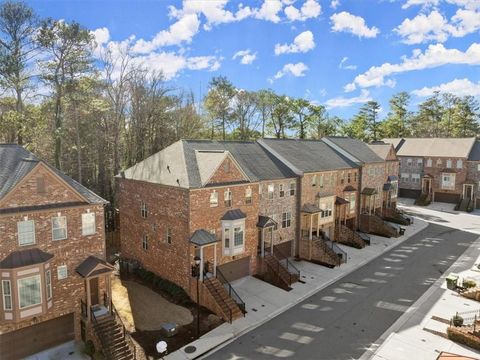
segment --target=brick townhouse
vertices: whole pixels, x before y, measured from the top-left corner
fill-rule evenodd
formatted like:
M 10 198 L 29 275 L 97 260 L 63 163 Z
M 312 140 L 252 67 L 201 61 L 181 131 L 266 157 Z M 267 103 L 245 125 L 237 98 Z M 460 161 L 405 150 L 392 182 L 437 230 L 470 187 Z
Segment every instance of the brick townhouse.
M 93 336 L 90 318 L 90 306 L 104 304 L 104 298 L 111 298 L 110 277 L 113 269 L 105 260 L 104 206 L 107 202 L 81 185 L 41 160 L 21 146 L 0 144 L 0 293 L 0 346 L 2 359 L 18 359 L 70 340 L 84 340 Z
M 470 187 L 467 178 L 468 160 L 475 143 L 475 138 L 406 138 L 404 139 L 384 139 L 385 143 L 390 143 L 395 147 L 400 163 L 400 180 L 399 184 L 400 196 L 409 197 L 418 199 L 419 204 L 427 204 L 433 201 L 454 203 L 458 204 Z
M 469 155 L 467 162 L 467 179 L 466 183 L 464 187 L 463 199 L 470 199 L 472 204 L 472 208 L 480 209 L 480 141 L 476 141 Z
M 368 145 L 378 156 L 384 160 L 384 181 L 382 199 L 383 197 L 383 204 L 382 206 L 384 214 L 394 212 L 396 207 L 398 192 L 399 160 L 394 149 L 393 145 L 381 142 L 375 142 Z
M 242 277 L 259 272 L 260 259 L 268 254 L 277 246 L 287 253 L 295 252 L 296 212 L 296 198 L 297 186 L 295 174 L 267 153 L 256 143 L 181 140 L 164 149 L 121 173 L 118 177 L 122 258 L 139 261 L 143 267 L 181 286 L 192 298 L 196 297 L 196 282 L 192 275 L 192 266 L 198 261 L 201 286 L 200 300 L 202 304 L 229 321 L 241 315 L 242 305 L 241 299 L 233 293 L 225 295 L 223 285 Z M 234 302 L 227 299 L 233 297 Z
M 342 242 L 362 241 L 353 235 L 357 227 L 357 205 L 359 181 L 359 171 L 358 166 L 335 151 L 322 141 L 308 140 L 292 140 L 264 139 L 258 141 L 262 146 L 285 164 L 300 177 L 298 202 L 299 212 L 299 243 L 297 255 L 301 258 L 325 264 L 337 265 L 337 259 L 325 247 L 325 239 L 328 243 L 332 239 Z M 348 234 L 352 238 L 345 238 Z

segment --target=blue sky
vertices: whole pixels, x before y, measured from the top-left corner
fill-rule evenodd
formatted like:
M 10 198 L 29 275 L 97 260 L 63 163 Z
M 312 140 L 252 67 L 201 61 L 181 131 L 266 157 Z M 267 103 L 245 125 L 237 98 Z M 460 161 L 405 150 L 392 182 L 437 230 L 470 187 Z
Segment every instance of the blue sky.
M 388 110 L 388 99 L 396 92 L 409 91 L 414 105 L 436 90 L 451 91 L 461 96 L 468 94 L 480 97 L 480 0 L 279 0 L 237 1 L 217 0 L 169 1 L 44 1 L 28 1 L 41 17 L 50 17 L 77 21 L 94 32 L 99 44 L 98 51 L 109 47 L 116 55 L 123 46 L 130 46 L 136 61 L 152 69 L 164 71 L 170 85 L 175 87 L 190 88 L 198 95 L 205 93 L 211 76 L 226 75 L 237 87 L 252 90 L 268 88 L 293 97 L 304 97 L 328 107 L 330 113 L 348 118 L 367 100 L 374 99 L 380 102 L 385 114 Z

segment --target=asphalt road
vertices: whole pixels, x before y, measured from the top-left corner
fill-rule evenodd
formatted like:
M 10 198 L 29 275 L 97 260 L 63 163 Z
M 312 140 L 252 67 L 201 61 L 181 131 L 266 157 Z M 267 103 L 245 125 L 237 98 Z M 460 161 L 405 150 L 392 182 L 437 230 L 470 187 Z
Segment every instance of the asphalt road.
M 252 359 L 357 359 L 444 273 L 478 236 L 443 226 L 431 224 L 423 230 L 393 249 L 336 282 L 252 331 L 240 337 L 211 355 L 208 359 L 226 359 L 231 360 Z

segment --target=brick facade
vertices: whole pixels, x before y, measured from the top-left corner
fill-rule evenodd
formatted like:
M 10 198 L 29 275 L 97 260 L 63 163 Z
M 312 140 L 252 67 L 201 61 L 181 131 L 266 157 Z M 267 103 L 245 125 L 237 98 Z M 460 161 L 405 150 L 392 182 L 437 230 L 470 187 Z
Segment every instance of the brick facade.
M 476 208 L 480 208 L 480 161 L 467 161 L 467 181 L 471 182 L 473 186 L 474 190 L 474 195 L 476 203 L 476 205 L 475 203 Z
M 54 256 L 49 261 L 20 268 L 0 269 L 1 280 L 10 280 L 12 288 L 12 311 L 3 310 L 3 296 L 0 297 L 0 335 L 30 326 L 68 314 L 74 313 L 74 325 L 75 339 L 80 341 L 81 300 L 85 301 L 86 292 L 84 279 L 76 272 L 76 268 L 88 257 L 92 255 L 100 259 L 105 259 L 104 204 L 90 204 L 79 194 L 43 164 L 39 163 L 29 174 L 0 201 L 0 261 L 15 251 L 38 249 Z M 20 309 L 16 279 L 40 275 L 42 300 L 41 304 Z M 27 219 L 34 221 L 35 242 L 31 245 L 19 246 L 17 223 Z M 52 218 L 65 215 L 67 224 L 67 235 L 65 240 L 52 240 Z M 82 215 L 88 212 L 95 214 L 95 234 L 82 236 Z M 47 299 L 46 290 L 46 270 L 51 270 L 52 300 Z M 99 286 L 99 299 L 107 290 L 107 285 L 101 276 Z M 58 268 L 65 265 L 67 269 L 67 278 L 58 279 Z
M 383 186 L 386 181 L 385 167 L 385 163 L 368 163 L 363 165 L 361 171 L 361 192 L 367 188 L 371 188 L 376 190 L 375 200 L 372 204 L 377 212 L 382 207 L 383 199 Z M 367 201 L 367 196 L 361 193 L 360 198 L 360 210 L 368 208 Z

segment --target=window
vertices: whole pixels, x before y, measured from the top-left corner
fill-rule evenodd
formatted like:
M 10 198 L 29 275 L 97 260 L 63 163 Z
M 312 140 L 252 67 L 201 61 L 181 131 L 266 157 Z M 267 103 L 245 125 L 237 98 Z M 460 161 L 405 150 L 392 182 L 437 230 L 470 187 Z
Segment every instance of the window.
M 410 178 L 410 175 L 407 173 L 401 173 L 401 181 L 406 182 L 408 182 Z
M 427 165 L 425 166 L 429 167 L 432 167 L 432 159 L 427 159 Z
M 411 175 L 412 179 L 412 182 L 417 183 L 421 182 L 420 181 L 420 174 L 413 174 Z
M 282 228 L 287 228 L 291 226 L 291 212 L 286 212 L 282 213 Z
M 235 227 L 234 230 L 234 247 L 238 247 L 243 246 L 243 239 L 244 241 L 243 234 L 243 228 L 241 227 Z
M 370 167 L 368 170 L 368 174 L 369 176 L 373 176 L 374 174 L 374 168 Z
M 23 308 L 35 305 L 41 304 L 42 300 L 41 293 L 41 282 L 40 275 L 35 275 L 35 276 L 24 278 L 17 280 L 18 291 L 20 306 L 20 308 Z
M 295 195 L 296 187 L 296 186 L 295 182 L 291 182 L 290 185 L 290 196 L 294 196 Z M 479 167 L 480 169 L 480 164 Z
M 452 168 L 452 161 L 451 160 L 447 160 L 446 163 L 446 168 Z
M 480 164 L 477 164 L 477 171 L 480 171 Z
M 169 227 L 167 227 L 166 232 L 166 240 L 167 244 L 171 244 L 172 242 L 172 229 Z
M 252 204 L 252 191 L 250 187 L 248 187 L 247 189 L 246 187 L 245 194 L 245 203 L 248 204 Z
M 11 284 L 10 280 L 2 280 L 2 284 L 3 302 L 3 306 L 4 310 L 12 310 L 12 299 L 11 288 Z
M 456 165 L 457 169 L 462 169 L 463 167 L 463 161 L 461 160 L 457 160 Z
M 269 184 L 268 187 L 268 199 L 273 199 L 274 197 L 274 184 Z
M 320 181 L 319 185 L 321 189 L 322 188 L 324 187 L 324 175 L 322 175 L 324 174 L 320 175 Z
M 347 177 L 347 181 L 350 185 L 351 181 L 351 174 L 352 173 L 348 172 Z
M 225 250 L 230 250 L 230 230 L 229 228 L 225 228 L 224 231 L 224 246 Z
M 57 274 L 58 280 L 62 280 L 67 278 L 68 274 L 67 267 L 66 265 L 61 265 L 57 267 Z
M 63 240 L 67 238 L 67 223 L 66 218 L 67 217 L 63 216 L 52 217 L 52 234 L 53 240 Z
M 45 283 L 46 289 L 46 296 L 47 300 L 50 300 L 52 297 L 52 292 L 51 275 L 51 271 L 49 270 L 48 269 L 45 273 L 45 279 L 46 285 Z
M 350 213 L 354 213 L 356 208 L 356 194 L 351 194 L 350 197 Z
M 321 217 L 324 218 L 332 216 L 332 203 L 330 202 L 328 203 L 322 203 L 321 202 L 320 207 L 322 210 Z
M 225 207 L 231 207 L 232 205 L 232 193 L 228 188 L 224 193 L 224 203 Z
M 95 213 L 84 213 L 86 214 L 82 214 L 82 235 L 85 236 L 91 235 L 95 234 L 96 230 L 96 228 Z
M 279 197 L 284 197 L 285 193 L 284 189 L 284 185 L 282 184 L 280 184 L 279 187 Z
M 442 160 L 441 159 L 437 159 L 436 164 L 437 167 L 441 167 L 442 165 Z
M 148 250 L 148 235 L 144 234 L 143 233 L 142 240 L 142 249 L 144 250 Z
M 142 201 L 141 204 L 141 214 L 142 218 L 147 218 L 148 214 L 147 206 L 145 202 Z
M 410 166 L 412 165 L 412 160 L 413 159 L 409 158 L 407 160 L 407 165 Z
M 35 227 L 34 220 L 25 220 L 17 223 L 19 245 L 21 246 L 34 244 L 35 242 Z
M 218 193 L 215 191 L 213 191 L 210 195 L 210 207 L 217 207 L 218 205 Z
M 443 173 L 442 176 L 442 189 L 447 189 L 454 190 L 455 188 L 455 174 Z
M 316 186 L 317 184 L 317 175 L 313 175 L 312 180 L 312 186 Z
M 223 250 L 225 255 L 229 256 L 233 256 L 244 252 L 244 237 L 245 219 L 238 221 L 226 221 L 222 223 L 223 231 Z
M 355 171 L 354 176 L 354 182 L 357 182 L 357 174 Z
M 44 194 L 46 193 L 45 178 L 42 176 L 36 178 L 36 186 L 37 194 Z

